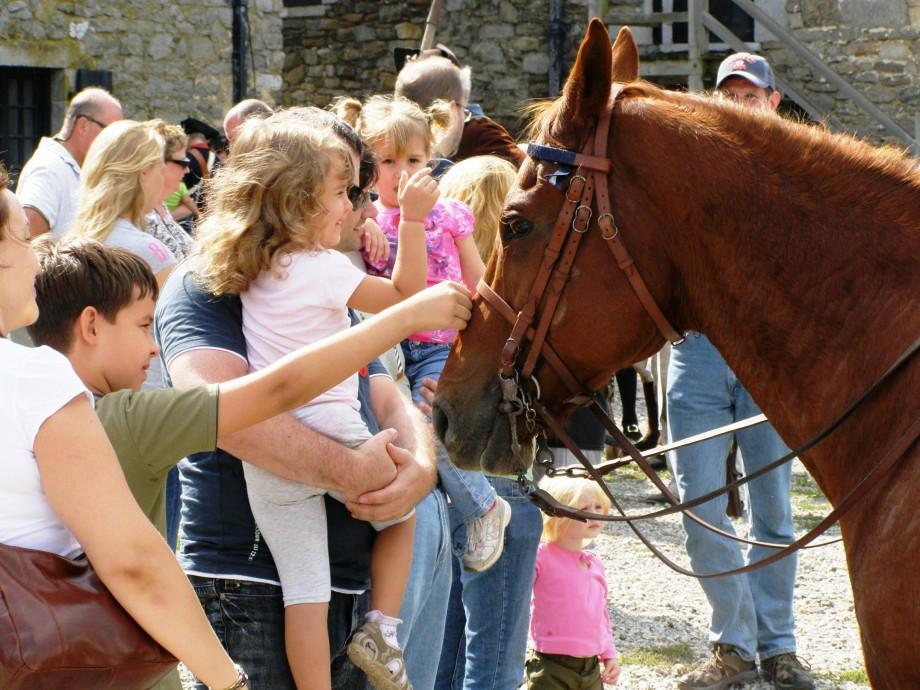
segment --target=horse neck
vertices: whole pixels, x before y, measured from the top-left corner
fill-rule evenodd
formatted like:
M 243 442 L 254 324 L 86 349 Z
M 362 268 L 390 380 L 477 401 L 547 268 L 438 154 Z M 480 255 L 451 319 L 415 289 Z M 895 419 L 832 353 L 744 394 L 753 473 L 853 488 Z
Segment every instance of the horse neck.
M 632 171 L 613 184 L 615 198 L 636 200 L 628 210 L 643 217 L 635 227 L 650 231 L 652 251 L 668 255 L 677 279 L 674 320 L 679 328 L 702 331 L 709 337 L 790 445 L 800 443 L 828 422 L 877 377 L 920 332 L 920 314 L 913 308 L 920 285 L 917 258 L 920 254 L 920 185 L 882 173 L 870 160 L 848 160 L 848 152 L 822 134 L 811 152 L 796 150 L 815 138 L 759 118 L 763 131 L 741 131 L 753 123 L 738 117 L 715 128 L 710 121 L 694 127 L 681 120 L 659 127 L 647 118 L 624 118 L 621 141 L 643 143 L 618 146 L 619 169 Z

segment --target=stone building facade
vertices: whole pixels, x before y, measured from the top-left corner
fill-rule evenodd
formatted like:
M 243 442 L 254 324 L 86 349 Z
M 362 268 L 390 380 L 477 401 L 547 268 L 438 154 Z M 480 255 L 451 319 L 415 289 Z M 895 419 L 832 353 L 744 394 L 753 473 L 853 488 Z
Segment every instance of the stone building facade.
M 403 2 L 379 2 L 375 0 L 324 0 L 321 5 L 297 11 L 289 8 L 284 23 L 284 81 L 283 98 L 285 105 L 308 104 L 324 106 L 337 95 L 363 96 L 392 91 L 395 80 L 394 49 L 419 47 L 430 0 L 410 0 Z M 549 1 L 524 0 L 445 0 L 445 11 L 435 39 L 451 48 L 462 62 L 472 67 L 472 100 L 483 104 L 487 113 L 515 131 L 521 118 L 520 106 L 530 100 L 548 97 L 550 60 L 548 45 L 550 30 Z M 563 1 L 562 44 L 567 48 L 561 63 L 570 67 L 586 23 L 587 5 L 584 0 Z
M 81 69 L 106 71 L 130 118 L 162 117 L 175 122 L 189 115 L 217 124 L 233 98 L 231 0 L 27 0 L 5 0 L 0 6 L 0 107 L 21 109 L 14 133 L 12 115 L 0 133 L 0 150 L 17 143 L 26 152 L 31 141 L 56 129 Z M 390 92 L 396 77 L 393 49 L 418 47 L 430 0 L 249 0 L 248 93 L 275 105 L 326 104 L 335 96 Z M 521 131 L 521 107 L 533 99 L 554 96 L 573 60 L 591 9 L 610 20 L 625 12 L 686 11 L 687 0 L 445 0 L 445 12 L 437 37 L 473 68 L 472 99 L 515 133 Z M 753 0 L 760 7 L 912 135 L 920 95 L 920 0 Z M 760 25 L 751 24 L 750 47 L 767 55 L 778 71 L 817 106 L 848 129 L 878 142 L 891 140 L 875 123 Z M 644 63 L 680 58 L 679 26 L 635 26 Z M 45 116 L 39 127 L 25 122 L 24 90 L 15 94 L 11 79 L 26 72 L 38 74 Z M 715 45 L 707 60 L 708 84 L 728 47 Z M 709 0 L 712 13 L 739 12 L 731 0 Z M 673 86 L 674 79 L 653 78 Z
M 419 45 L 429 0 L 386 1 L 358 0 L 323 0 L 310 8 L 288 8 L 284 22 L 283 103 L 326 105 L 336 94 L 361 95 L 391 91 L 395 76 L 393 48 Z M 914 115 L 920 95 L 920 0 L 754 0 L 757 5 L 913 135 Z M 473 66 L 473 100 L 482 103 L 486 112 L 514 131 L 520 131 L 520 106 L 533 99 L 556 95 L 551 82 L 550 38 L 554 28 L 550 19 L 550 0 L 445 0 L 446 11 L 436 39 L 450 46 L 462 61 Z M 752 49 L 765 53 L 780 73 L 843 127 L 878 142 L 893 140 L 868 117 L 764 28 L 753 22 L 750 36 L 744 37 Z M 687 0 L 563 0 L 561 33 L 563 75 L 571 65 L 591 7 L 609 18 L 623 12 L 686 11 Z M 661 46 L 664 31 L 647 26 L 635 29 L 644 61 L 671 60 L 681 55 L 679 46 Z M 723 44 L 716 44 L 706 60 L 709 86 L 719 61 L 730 50 Z M 711 12 L 738 16 L 741 11 L 728 0 L 710 0 Z M 676 80 L 652 78 L 674 86 Z
M 84 0 L 5 0 L 0 5 L 0 80 L 9 92 L 25 73 L 36 77 L 26 89 L 40 88 L 48 93 L 21 92 L 9 102 L 0 101 L 0 106 L 26 109 L 24 99 L 42 96 L 37 100 L 49 111 L 39 132 L 24 131 L 35 125 L 23 119 L 16 124 L 23 132 L 3 132 L 16 144 L 15 136 L 29 136 L 57 131 L 68 99 L 77 87 L 79 69 L 97 70 L 111 73 L 113 91 L 123 104 L 127 116 L 138 120 L 157 116 L 176 123 L 190 115 L 218 126 L 233 97 L 232 54 L 232 10 L 229 0 Z M 249 94 L 277 104 L 281 100 L 282 44 L 282 0 L 249 0 L 250 47 L 247 52 Z

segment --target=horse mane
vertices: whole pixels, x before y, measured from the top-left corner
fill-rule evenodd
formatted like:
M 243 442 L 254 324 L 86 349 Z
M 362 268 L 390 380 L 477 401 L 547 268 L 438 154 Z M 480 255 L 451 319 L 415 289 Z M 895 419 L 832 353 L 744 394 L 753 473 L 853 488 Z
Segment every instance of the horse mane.
M 903 224 L 917 225 L 920 208 L 903 202 L 906 188 L 915 191 L 920 203 L 920 177 L 916 161 L 909 158 L 904 150 L 890 145 L 878 147 L 849 134 L 831 132 L 820 125 L 808 125 L 775 115 L 769 111 L 755 110 L 711 95 L 669 91 L 642 80 L 625 85 L 618 101 L 619 112 L 614 117 L 632 116 L 654 121 L 688 136 L 711 142 L 721 156 L 733 157 L 752 174 L 774 174 L 781 169 L 783 177 L 808 183 L 801 193 L 821 199 L 823 203 L 849 206 L 871 199 L 888 218 Z M 524 111 L 532 118 L 526 132 L 530 140 L 539 136 L 552 145 L 561 145 L 561 125 L 566 119 L 564 98 L 530 104 Z

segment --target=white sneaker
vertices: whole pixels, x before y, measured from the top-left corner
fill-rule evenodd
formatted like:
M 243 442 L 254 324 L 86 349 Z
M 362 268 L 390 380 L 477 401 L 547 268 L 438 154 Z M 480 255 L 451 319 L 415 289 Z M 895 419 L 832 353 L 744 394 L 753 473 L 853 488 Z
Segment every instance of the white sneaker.
M 502 497 L 496 497 L 495 501 L 488 511 L 480 517 L 467 522 L 467 541 L 466 550 L 462 558 L 463 566 L 467 569 L 480 572 L 488 569 L 499 559 L 503 551 L 505 531 L 511 517 L 511 507 Z

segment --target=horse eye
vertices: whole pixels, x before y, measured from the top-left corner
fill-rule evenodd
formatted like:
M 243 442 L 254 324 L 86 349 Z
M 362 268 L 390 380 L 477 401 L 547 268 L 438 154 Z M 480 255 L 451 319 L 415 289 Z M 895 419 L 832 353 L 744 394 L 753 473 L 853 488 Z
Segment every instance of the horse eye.
M 518 217 L 502 217 L 503 233 L 507 239 L 524 235 L 530 232 L 532 228 L 532 224 L 528 220 Z

